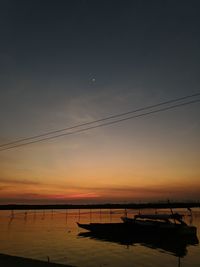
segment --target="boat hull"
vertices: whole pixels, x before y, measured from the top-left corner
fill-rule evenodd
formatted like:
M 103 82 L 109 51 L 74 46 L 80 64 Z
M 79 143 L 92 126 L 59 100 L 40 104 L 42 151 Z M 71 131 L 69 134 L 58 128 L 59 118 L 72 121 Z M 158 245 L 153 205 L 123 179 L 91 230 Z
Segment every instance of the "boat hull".
M 85 224 L 77 223 L 80 228 L 93 232 L 103 233 L 128 234 L 128 235 L 132 234 L 139 233 L 147 235 L 175 235 L 173 234 L 180 235 L 196 235 L 196 228 L 197 227 L 184 225 L 176 224 L 158 223 L 146 222 L 136 221 L 133 223 L 134 222 L 116 223 L 95 223 Z
M 174 223 L 166 222 L 154 221 L 144 220 L 146 221 L 140 220 L 135 220 L 131 218 L 124 217 L 120 218 L 122 219 L 125 225 L 129 225 L 129 227 L 137 228 L 137 230 L 147 231 L 155 231 L 159 233 L 168 234 L 173 233 L 171 234 L 177 233 L 175 234 L 186 235 L 196 235 L 197 233 L 197 228 L 194 226 L 189 226 L 186 224 Z

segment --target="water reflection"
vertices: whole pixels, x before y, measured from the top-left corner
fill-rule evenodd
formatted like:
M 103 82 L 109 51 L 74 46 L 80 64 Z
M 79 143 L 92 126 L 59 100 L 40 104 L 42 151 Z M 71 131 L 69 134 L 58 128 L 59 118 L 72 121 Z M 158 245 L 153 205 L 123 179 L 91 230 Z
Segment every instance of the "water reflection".
M 81 232 L 76 223 L 79 220 L 81 224 L 98 223 L 117 223 L 121 222 L 120 217 L 124 215 L 124 210 L 118 210 L 114 211 L 110 210 L 65 210 L 53 210 L 45 211 L 41 210 L 17 211 L 0 211 L 0 252 L 2 253 L 47 261 L 47 256 L 50 256 L 50 261 L 63 264 L 67 264 L 75 266 L 86 267 L 100 266 L 119 267 L 123 266 L 130 267 L 134 266 L 153 267 L 163 266 L 164 267 L 181 265 L 185 267 L 198 266 L 200 261 L 199 246 L 190 246 L 198 243 L 197 237 L 181 240 L 172 237 L 163 239 L 156 238 L 153 236 L 144 236 L 138 235 L 131 236 L 103 234 L 99 235 L 93 235 L 87 232 L 80 234 L 78 239 L 77 234 Z M 200 214 L 199 209 L 193 213 L 193 223 L 197 228 L 200 234 Z M 185 218 L 188 225 L 191 218 L 186 212 Z M 164 212 L 158 209 L 158 214 Z M 133 216 L 133 211 L 128 212 Z M 150 213 L 148 209 L 145 213 Z M 182 210 L 176 210 L 182 213 Z
M 147 235 L 139 235 L 134 234 L 134 236 L 132 235 L 117 234 L 107 233 L 109 232 L 103 233 L 86 232 L 82 232 L 77 235 L 80 237 L 93 239 L 101 241 L 104 241 L 116 243 L 122 245 L 129 247 L 129 246 L 133 246 L 137 244 L 161 251 L 163 252 L 172 254 L 179 258 L 183 257 L 187 255 L 187 247 L 190 245 L 196 245 L 199 243 L 198 239 L 196 235 L 192 235 L 183 237 L 174 235 L 173 236 L 169 236 Z

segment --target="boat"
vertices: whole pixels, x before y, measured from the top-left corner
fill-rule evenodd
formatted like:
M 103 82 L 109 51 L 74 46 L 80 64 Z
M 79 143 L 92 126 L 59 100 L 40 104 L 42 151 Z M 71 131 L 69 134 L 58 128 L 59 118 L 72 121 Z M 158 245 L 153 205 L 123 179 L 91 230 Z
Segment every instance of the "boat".
M 120 231 L 121 232 L 127 229 L 125 223 L 119 222 L 121 223 L 94 223 L 84 224 L 77 222 L 77 224 L 79 227 L 92 232 L 116 232 L 116 233 Z M 128 227 L 129 229 L 129 226 Z
M 152 235 L 172 235 L 176 234 L 181 235 L 196 235 L 197 231 L 196 227 L 187 225 L 183 220 L 183 215 L 176 213 L 170 214 L 148 214 L 144 215 L 140 214 L 135 215 L 133 218 L 126 217 L 121 217 L 122 222 L 116 223 L 93 223 L 85 224 L 77 223 L 79 227 L 92 232 L 97 232 L 106 233 L 106 232 L 118 234 L 118 233 L 129 234 L 134 234 L 136 233 Z
M 182 215 L 178 213 L 173 213 L 171 214 L 138 214 L 133 217 L 135 218 L 130 218 L 126 216 L 121 218 L 124 223 L 130 227 L 137 228 L 137 230 L 140 230 L 148 232 L 149 231 L 153 231 L 162 234 L 177 233 L 183 235 L 196 235 L 197 233 L 197 228 L 194 226 L 187 225 L 183 220 L 183 215 Z

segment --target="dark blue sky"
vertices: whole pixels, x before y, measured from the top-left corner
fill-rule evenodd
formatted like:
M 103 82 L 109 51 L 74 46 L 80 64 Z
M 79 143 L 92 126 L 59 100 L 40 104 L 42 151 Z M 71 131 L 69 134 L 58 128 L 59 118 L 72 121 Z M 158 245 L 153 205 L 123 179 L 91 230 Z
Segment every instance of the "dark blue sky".
M 75 111 L 81 108 L 81 115 L 99 117 L 112 113 L 125 111 L 133 108 L 192 93 L 199 90 L 200 80 L 199 74 L 200 64 L 200 19 L 199 15 L 200 7 L 199 1 L 94 1 L 90 0 L 74 1 L 37 0 L 21 1 L 8 0 L 0 2 L 0 105 L 2 132 L 2 138 L 26 136 L 33 132 L 39 133 L 49 129 L 62 127 L 67 123 L 73 123 L 74 119 L 67 115 L 66 107 L 72 105 Z
M 200 18 L 199 14 L 200 8 L 199 1 L 94 1 L 90 0 L 74 1 L 37 0 L 21 1 L 8 0 L 0 2 L 0 110 L 2 115 L 0 120 L 3 130 L 2 135 L 15 136 L 26 135 L 33 131 L 37 133 L 50 128 L 62 127 L 65 122 L 58 118 L 60 113 L 64 114 L 63 108 L 71 104 L 76 109 L 84 105 L 82 112 L 89 116 L 104 116 L 111 113 L 122 112 L 132 108 L 199 91 L 200 79 L 199 75 L 200 63 Z M 18 124 L 23 133 L 15 132 Z M 71 123 L 73 119 L 68 118 L 66 114 L 62 116 Z

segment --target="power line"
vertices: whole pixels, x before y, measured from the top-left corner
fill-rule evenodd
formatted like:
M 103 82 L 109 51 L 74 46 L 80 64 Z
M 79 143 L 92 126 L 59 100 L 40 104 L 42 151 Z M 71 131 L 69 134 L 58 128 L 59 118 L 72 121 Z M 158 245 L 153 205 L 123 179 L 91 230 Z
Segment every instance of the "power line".
M 197 94 L 193 94 L 185 96 L 178 98 L 176 98 L 166 101 L 140 108 L 136 109 L 126 112 L 113 115 L 99 119 L 84 123 L 75 125 L 70 127 L 60 129 L 52 131 L 49 131 L 45 133 L 24 138 L 6 143 L 0 145 L 0 147 L 5 147 L 16 144 L 26 141 L 43 137 L 61 132 L 75 129 L 81 127 L 89 125 L 96 123 L 102 122 L 108 120 L 117 118 L 134 113 L 158 107 L 164 105 L 170 104 L 176 102 L 190 98 L 200 96 L 200 93 L 195 93 Z M 1 148 L 0 151 L 2 151 Z
M 181 103 L 167 107 L 160 109 L 155 110 L 128 117 L 116 120 L 109 122 L 103 123 L 98 125 L 92 126 L 85 128 L 77 130 L 70 132 L 57 135 L 44 138 L 37 140 L 32 141 L 20 144 L 1 149 L 0 150 L 1 151 L 7 150 L 23 146 L 40 142 L 47 140 L 58 138 L 63 136 L 72 135 L 76 133 L 79 133 L 93 129 L 94 129 L 110 125 L 125 121 L 135 118 L 141 117 L 157 113 L 180 107 L 196 103 L 200 102 L 200 98 L 195 100 L 182 103 Z

